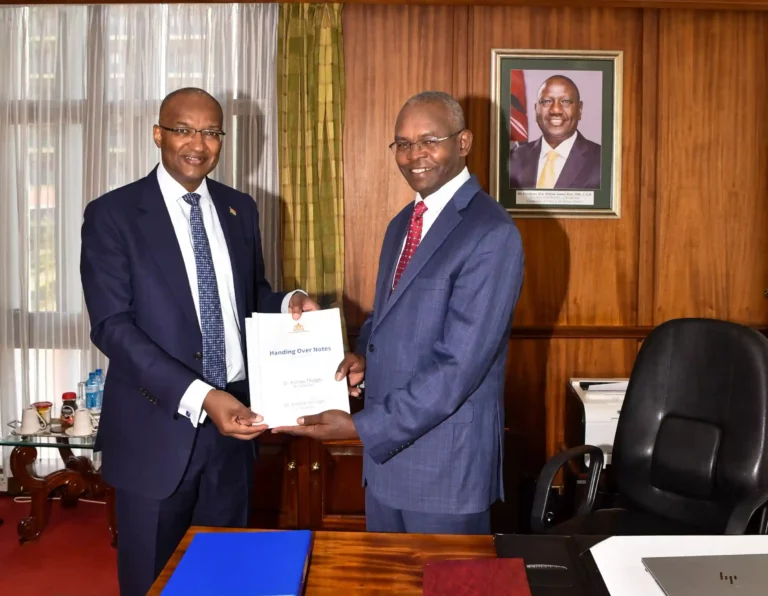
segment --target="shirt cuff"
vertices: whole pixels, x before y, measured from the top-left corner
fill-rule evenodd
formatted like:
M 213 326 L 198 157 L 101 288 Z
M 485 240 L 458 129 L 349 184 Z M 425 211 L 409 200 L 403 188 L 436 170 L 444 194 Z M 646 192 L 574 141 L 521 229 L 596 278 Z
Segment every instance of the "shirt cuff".
M 202 408 L 206 395 L 214 388 L 201 380 L 194 380 L 181 398 L 178 411 L 181 415 L 189 419 L 191 423 L 194 427 L 205 420 L 207 414 Z
M 286 294 L 281 304 L 281 313 L 288 313 L 288 306 L 291 298 L 296 292 L 300 292 L 306 295 L 309 295 L 302 290 L 299 289 Z

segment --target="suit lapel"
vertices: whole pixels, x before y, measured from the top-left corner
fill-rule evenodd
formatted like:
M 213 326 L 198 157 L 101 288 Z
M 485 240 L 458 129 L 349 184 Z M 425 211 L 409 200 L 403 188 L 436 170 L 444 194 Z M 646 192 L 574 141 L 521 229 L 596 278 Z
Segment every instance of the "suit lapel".
M 245 254 L 242 248 L 242 238 L 237 238 L 233 230 L 239 229 L 233 220 L 237 217 L 230 212 L 230 205 L 221 197 L 218 189 L 208 180 L 208 189 L 215 207 L 226 242 L 230 258 L 239 321 L 243 321 L 245 317 L 245 287 L 243 282 L 245 278 L 240 274 L 245 271 L 245 265 L 241 260 Z M 243 338 L 245 333 L 240 333 Z
M 400 215 L 385 238 L 382 250 L 383 257 L 380 264 L 380 276 L 377 282 L 377 303 L 383 307 L 390 298 L 390 291 L 396 267 L 399 260 L 399 252 L 406 235 L 408 226 L 413 210 L 413 203 L 411 203 L 409 209 L 404 210 Z
M 412 283 L 426 264 L 438 250 L 454 229 L 462 220 L 461 212 L 480 188 L 476 179 L 473 175 L 457 192 L 444 208 L 415 251 L 404 271 L 395 290 L 387 300 L 382 301 L 383 307 L 374 328 L 382 321 L 399 299 Z M 393 251 L 394 255 L 392 260 L 396 262 L 399 258 L 399 244 Z M 389 292 L 390 282 L 383 284 L 382 292 Z M 411 209 L 406 220 L 409 221 Z M 393 274 L 394 270 L 389 271 Z
M 538 138 L 533 144 L 531 148 L 531 158 L 523 160 L 524 168 L 520 175 L 521 185 L 524 188 L 535 188 L 537 184 L 537 179 L 538 165 L 542 146 L 541 137 Z
M 199 324 L 185 266 L 174 228 L 157 181 L 156 170 L 144 179 L 142 195 L 138 204 L 139 215 L 138 224 L 143 234 L 148 250 L 160 268 L 171 292 L 175 297 L 182 311 L 199 330 Z
M 582 136 L 577 131 L 577 137 L 566 162 L 556 183 L 554 188 L 571 188 L 578 187 L 578 179 L 581 173 L 584 171 L 585 161 L 584 155 L 586 151 L 586 146 L 581 142 Z

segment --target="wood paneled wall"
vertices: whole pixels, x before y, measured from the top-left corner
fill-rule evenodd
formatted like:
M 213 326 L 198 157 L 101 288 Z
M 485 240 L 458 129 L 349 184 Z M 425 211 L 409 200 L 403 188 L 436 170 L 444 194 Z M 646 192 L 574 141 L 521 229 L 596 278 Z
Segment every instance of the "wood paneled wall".
M 372 306 L 379 251 L 387 222 L 412 196 L 387 149 L 398 110 L 408 97 L 427 88 L 451 92 L 464 106 L 475 141 L 468 165 L 488 190 L 491 48 L 603 49 L 624 51 L 622 146 L 622 214 L 620 220 L 518 219 L 526 253 L 525 280 L 513 327 L 507 377 L 507 426 L 524 437 L 524 470 L 534 475 L 562 439 L 565 383 L 572 376 L 629 376 L 640 341 L 650 328 L 672 317 L 691 316 L 723 318 L 762 327 L 768 322 L 768 303 L 763 294 L 768 284 L 768 113 L 763 107 L 768 87 L 768 14 L 761 12 L 682 11 L 678 9 L 357 5 L 344 7 L 344 34 L 347 94 L 344 137 L 346 222 L 346 313 L 350 330 L 360 326 Z

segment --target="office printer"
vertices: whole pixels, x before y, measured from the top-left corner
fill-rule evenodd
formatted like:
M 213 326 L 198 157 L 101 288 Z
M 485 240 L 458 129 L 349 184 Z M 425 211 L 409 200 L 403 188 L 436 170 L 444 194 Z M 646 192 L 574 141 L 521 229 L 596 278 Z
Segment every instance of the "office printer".
M 568 381 L 572 389 L 566 400 L 566 443 L 568 448 L 583 444 L 597 446 L 603 450 L 605 467 L 610 465 L 613 446 L 618 421 L 628 382 L 626 378 L 607 379 L 603 378 L 573 378 Z M 589 466 L 588 454 L 585 458 L 585 466 Z

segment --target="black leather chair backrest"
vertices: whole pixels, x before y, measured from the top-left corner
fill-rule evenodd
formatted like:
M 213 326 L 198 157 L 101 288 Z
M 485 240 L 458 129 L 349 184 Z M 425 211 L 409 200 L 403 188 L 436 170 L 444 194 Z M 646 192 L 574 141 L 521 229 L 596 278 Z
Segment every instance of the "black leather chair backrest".
M 768 338 L 753 329 L 729 322 L 709 319 L 675 319 L 662 324 L 652 331 L 642 345 L 631 374 L 615 437 L 612 462 L 619 493 L 640 508 L 667 518 L 721 533 L 736 502 L 752 492 L 768 488 Z

